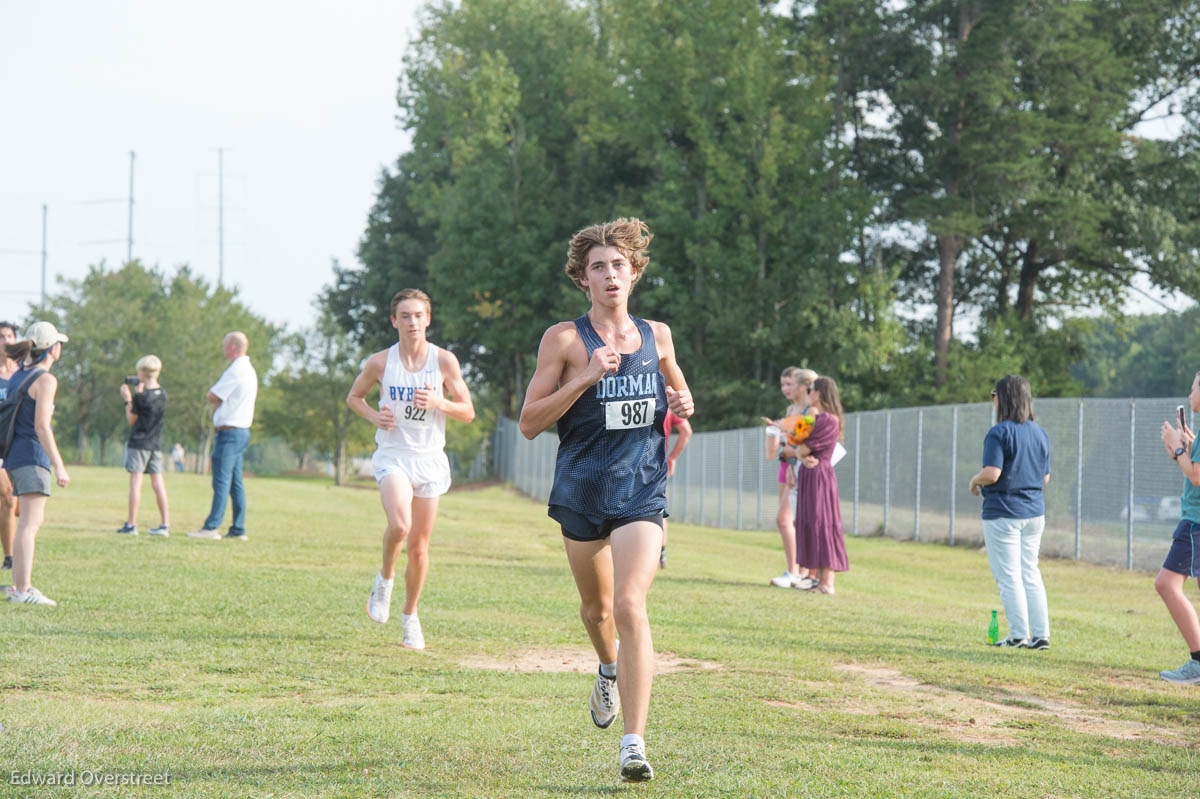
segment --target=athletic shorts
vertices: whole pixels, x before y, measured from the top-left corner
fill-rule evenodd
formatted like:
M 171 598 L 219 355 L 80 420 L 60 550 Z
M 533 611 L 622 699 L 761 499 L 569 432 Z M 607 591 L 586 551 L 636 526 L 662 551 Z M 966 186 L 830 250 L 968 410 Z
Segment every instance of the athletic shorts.
M 564 507 L 552 505 L 548 509 L 548 515 L 559 523 L 563 536 L 571 540 L 584 542 L 605 540 L 610 536 L 613 530 L 634 522 L 645 521 L 651 522 L 662 528 L 664 518 L 668 515 L 665 511 L 659 514 L 637 517 L 614 519 L 594 519 Z
M 132 449 L 127 448 L 125 453 L 124 466 L 127 472 L 141 474 L 160 474 L 162 470 L 162 459 L 161 452 L 154 450 Z
M 13 494 L 19 496 L 30 494 L 39 494 L 48 496 L 51 494 L 52 478 L 50 470 L 37 465 L 27 465 L 8 470 L 8 476 L 13 487 Z
M 417 455 L 377 450 L 372 458 L 372 466 L 377 483 L 382 483 L 383 479 L 392 474 L 402 475 L 412 486 L 414 498 L 435 498 L 447 492 L 451 484 L 451 476 L 449 463 L 444 451 L 431 455 Z
M 1200 523 L 1194 522 L 1184 518 L 1179 523 L 1174 532 L 1172 539 L 1172 543 L 1162 568 L 1185 576 L 1200 577 Z

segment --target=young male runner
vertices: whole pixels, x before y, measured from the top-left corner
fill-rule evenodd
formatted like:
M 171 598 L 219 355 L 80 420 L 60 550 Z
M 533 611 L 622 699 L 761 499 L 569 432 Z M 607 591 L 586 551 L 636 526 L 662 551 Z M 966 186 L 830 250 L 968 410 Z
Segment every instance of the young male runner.
M 530 440 L 556 422 L 560 441 L 548 514 L 560 524 L 567 556 L 581 599 L 581 618 L 601 663 L 590 701 L 592 721 L 606 729 L 616 717 L 619 704 L 624 703 L 624 732 L 619 753 L 621 779 L 635 782 L 653 779 L 653 771 L 646 758 L 644 738 L 654 669 L 654 656 L 645 600 L 659 565 L 667 473 L 664 421 L 668 408 L 683 419 L 693 415 L 692 398 L 676 361 L 670 329 L 665 324 L 641 320 L 628 314 L 629 293 L 648 265 L 646 250 L 652 235 L 638 219 L 620 219 L 581 230 L 571 238 L 566 273 L 591 301 L 590 311 L 575 320 L 555 324 L 544 333 L 520 418 L 521 432 Z M 622 641 L 618 668 L 617 636 Z
M 366 605 L 369 618 L 381 624 L 388 620 L 395 569 L 401 547 L 407 539 L 406 593 L 402 622 L 404 647 L 424 650 L 425 644 L 416 608 L 428 569 L 428 547 L 440 496 L 451 487 L 450 466 L 444 451 L 446 416 L 468 424 L 474 419 L 474 408 L 456 356 L 425 339 L 431 319 L 431 299 L 419 289 L 404 289 L 392 297 L 390 320 L 398 332 L 398 343 L 369 357 L 351 388 L 346 401 L 350 408 L 376 426 L 377 451 L 371 460 L 388 524 L 383 537 L 382 568 L 376 576 Z M 379 411 L 370 408 L 365 397 L 378 384 L 380 389 Z

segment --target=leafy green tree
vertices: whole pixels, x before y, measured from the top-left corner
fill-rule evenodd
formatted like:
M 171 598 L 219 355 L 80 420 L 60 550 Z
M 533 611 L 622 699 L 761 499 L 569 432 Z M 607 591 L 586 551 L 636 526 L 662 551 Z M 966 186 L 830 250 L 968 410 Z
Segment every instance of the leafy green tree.
M 288 366 L 272 377 L 273 399 L 264 410 L 262 418 L 268 432 L 288 442 L 291 449 L 302 456 L 312 447 L 333 461 L 335 483 L 340 486 L 345 480 L 348 465 L 347 452 L 367 447 L 373 435 L 373 429 L 347 406 L 346 397 L 366 355 L 355 337 L 341 329 L 330 317 L 324 315 L 313 328 L 290 338 L 285 362 Z
M 156 354 L 164 364 L 160 380 L 169 396 L 164 439 L 189 441 L 198 452 L 207 452 L 211 430 L 211 410 L 206 401 L 207 391 L 226 366 L 220 347 L 224 333 L 239 329 L 249 337 L 251 354 L 261 379 L 269 373 L 279 329 L 254 315 L 238 300 L 236 290 L 210 287 L 203 279 L 193 277 L 188 267 L 181 267 L 169 278 L 135 260 L 113 271 L 102 263 L 91 267 L 83 279 L 65 282 L 65 290 L 47 298 L 47 306 L 31 308 L 31 317 L 49 319 L 70 336 L 61 366 L 56 369 L 60 382 L 56 425 L 74 433 L 80 459 L 86 459 L 91 436 L 99 438 L 102 458 L 108 442 L 124 440 L 128 427 L 118 390 L 124 376 L 134 374 L 136 361 L 145 354 Z

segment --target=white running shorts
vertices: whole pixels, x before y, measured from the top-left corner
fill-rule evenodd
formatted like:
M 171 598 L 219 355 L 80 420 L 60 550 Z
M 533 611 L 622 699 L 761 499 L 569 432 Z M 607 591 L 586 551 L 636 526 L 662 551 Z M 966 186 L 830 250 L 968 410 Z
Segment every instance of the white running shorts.
M 451 484 L 451 474 L 448 459 L 443 451 L 432 455 L 417 455 L 377 450 L 372 457 L 372 466 L 377 483 L 381 483 L 384 478 L 391 474 L 398 474 L 404 476 L 412 486 L 414 497 L 423 498 L 437 497 L 447 492 Z

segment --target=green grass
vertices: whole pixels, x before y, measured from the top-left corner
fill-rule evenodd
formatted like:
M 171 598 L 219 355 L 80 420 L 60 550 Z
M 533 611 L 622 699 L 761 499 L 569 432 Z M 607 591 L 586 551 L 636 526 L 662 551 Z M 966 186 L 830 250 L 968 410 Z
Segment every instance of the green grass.
M 1044 563 L 1054 634 L 1050 652 L 996 650 L 982 645 L 989 615 L 999 599 L 981 551 L 869 538 L 848 539 L 851 572 L 840 576 L 835 598 L 767 588 L 781 561 L 777 534 L 671 525 L 670 562 L 651 590 L 650 612 L 657 651 L 718 666 L 677 671 L 656 677 L 647 741 L 657 780 L 642 786 L 621 786 L 614 768 L 621 724 L 598 731 L 586 713 L 591 674 L 494 670 L 463 665 L 483 656 L 501 660 L 532 648 L 566 655 L 587 647 L 559 537 L 542 506 L 497 487 L 452 493 L 443 500 L 421 612 L 429 649 L 421 653 L 401 649 L 398 619 L 383 627 L 367 620 L 364 601 L 378 560 L 382 517 L 375 491 L 291 478 L 249 480 L 248 544 L 186 540 L 205 513 L 209 490 L 202 477 L 171 474 L 173 533 L 169 540 L 114 535 L 124 513 L 127 476 L 118 469 L 74 467 L 72 487 L 53 496 L 38 544 L 34 581 L 59 608 L 0 606 L 0 766 L 0 796 L 581 797 L 620 794 L 669 797 L 1176 797 L 1194 792 L 1200 767 L 1200 688 L 1166 684 L 1156 674 L 1187 656 L 1148 575 L 1061 561 Z M 171 787 L 33 788 L 9 785 L 12 771 L 44 775 L 71 772 L 170 773 Z M 157 518 L 147 486 L 141 527 Z

